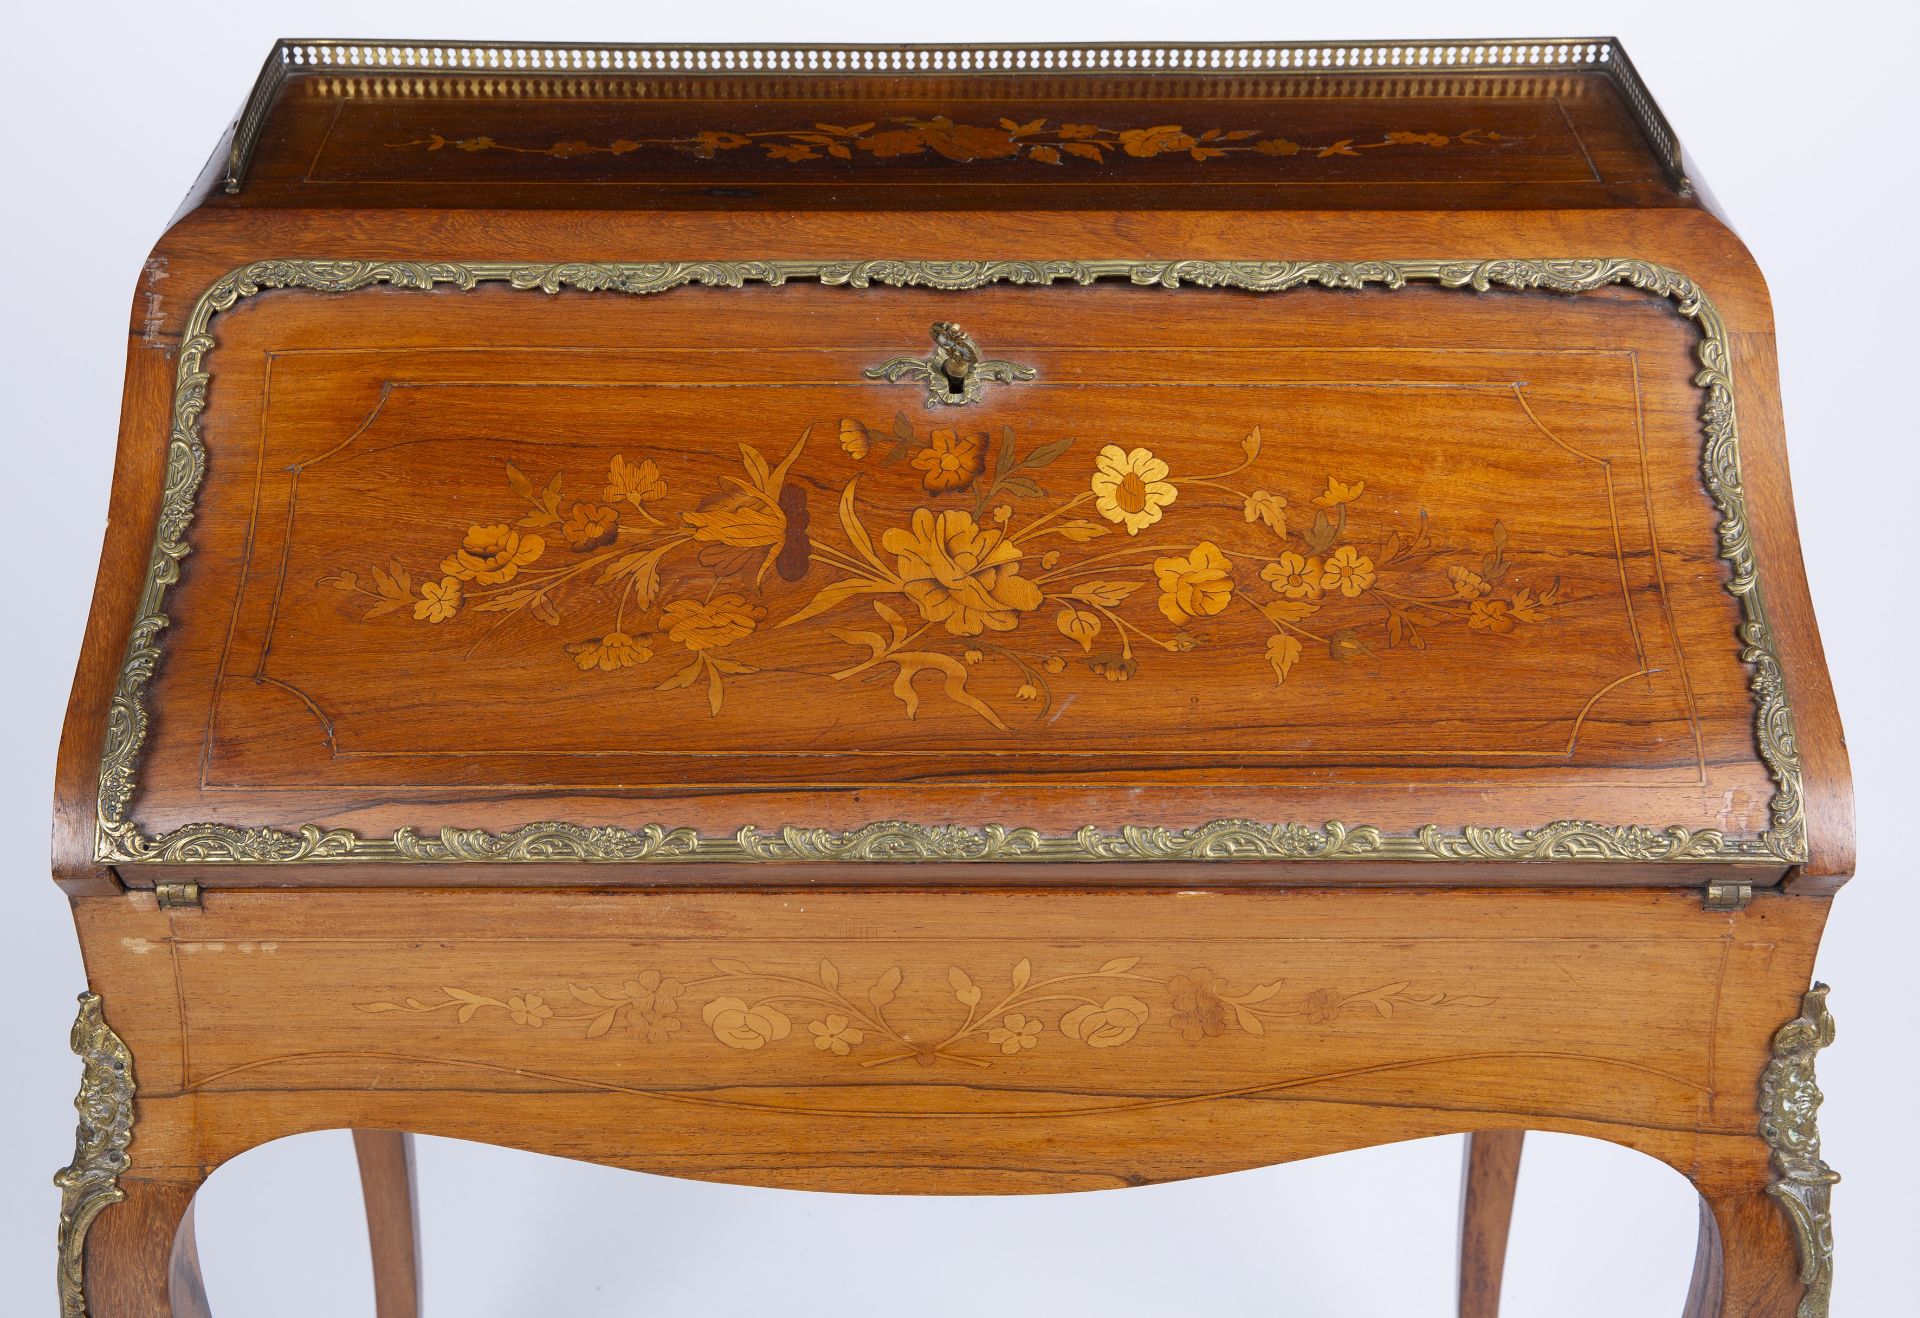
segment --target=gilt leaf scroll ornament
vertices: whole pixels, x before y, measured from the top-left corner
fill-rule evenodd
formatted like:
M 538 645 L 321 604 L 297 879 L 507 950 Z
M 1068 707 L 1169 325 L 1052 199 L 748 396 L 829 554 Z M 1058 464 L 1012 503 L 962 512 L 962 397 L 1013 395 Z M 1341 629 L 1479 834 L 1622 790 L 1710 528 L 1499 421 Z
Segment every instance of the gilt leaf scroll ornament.
M 53 1177 L 62 1194 L 58 1232 L 58 1284 L 62 1318 L 86 1318 L 88 1312 L 84 1289 L 85 1245 L 87 1234 L 99 1212 L 127 1197 L 117 1181 L 128 1165 L 127 1149 L 133 1134 L 135 1081 L 130 1050 L 104 1020 L 101 997 L 89 991 L 79 996 L 79 1011 L 71 1033 L 71 1049 L 83 1062 L 82 1084 L 74 1103 L 79 1117 L 73 1161 Z
M 1828 1318 L 1833 1275 L 1834 1249 L 1831 1214 L 1831 1187 L 1841 1179 L 1821 1158 L 1817 1117 L 1823 1098 L 1815 1079 L 1816 1054 L 1834 1041 L 1835 1027 L 1826 1005 L 1829 986 L 1817 983 L 1803 998 L 1800 1015 L 1776 1032 L 1770 1060 L 1760 1082 L 1761 1135 L 1771 1150 L 1776 1179 L 1767 1187 L 1789 1217 L 1798 1245 L 1804 1291 L 1795 1318 Z

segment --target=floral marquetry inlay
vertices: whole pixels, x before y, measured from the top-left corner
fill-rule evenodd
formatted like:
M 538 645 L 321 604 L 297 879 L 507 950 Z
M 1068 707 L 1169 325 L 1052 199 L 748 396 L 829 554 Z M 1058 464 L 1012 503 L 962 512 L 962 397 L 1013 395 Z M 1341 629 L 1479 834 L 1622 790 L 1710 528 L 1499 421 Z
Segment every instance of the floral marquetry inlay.
M 706 161 L 747 150 L 779 163 L 877 161 L 917 158 L 957 162 L 1018 161 L 1055 167 L 1080 162 L 1100 164 L 1169 156 L 1204 162 L 1243 154 L 1273 159 L 1358 157 L 1373 151 L 1492 149 L 1503 140 L 1499 132 L 1471 127 L 1451 133 L 1397 128 L 1373 138 L 1353 135 L 1304 144 L 1274 130 L 1157 124 L 1116 128 L 1089 123 L 999 118 L 991 123 L 964 122 L 945 115 L 846 124 L 818 122 L 792 127 L 748 131 L 708 130 L 681 137 L 613 137 L 601 141 L 505 142 L 485 133 L 453 137 L 441 133 L 390 144 L 396 149 L 535 155 L 566 159 L 672 152 Z
M 564 991 L 483 992 L 443 985 L 435 997 L 358 1003 L 368 1013 L 449 1014 L 462 1025 L 485 1020 L 528 1029 L 564 1028 L 590 1040 L 624 1035 L 635 1045 L 657 1045 L 685 1038 L 752 1052 L 774 1045 L 803 1046 L 871 1068 L 911 1060 L 925 1066 L 948 1061 L 983 1068 L 1046 1047 L 1114 1048 L 1131 1042 L 1144 1030 L 1162 1029 L 1194 1044 L 1232 1033 L 1263 1036 L 1272 1028 L 1303 1029 L 1334 1026 L 1344 1018 L 1393 1020 L 1400 1011 L 1490 1007 L 1493 997 L 1437 992 L 1403 980 L 1357 990 L 1326 986 L 1301 990 L 1280 979 L 1242 989 L 1202 966 L 1163 971 L 1142 968 L 1139 956 L 1113 958 L 1093 968 L 1037 976 L 1031 959 L 1022 959 L 1001 978 L 983 981 L 957 965 L 946 970 L 946 986 L 954 1005 L 945 1019 L 899 1020 L 896 1001 L 907 976 L 897 964 L 865 983 L 851 983 L 830 959 L 798 971 L 716 957 L 705 970 L 675 977 L 650 966 L 617 985 L 567 984 Z
M 1018 708 L 1036 723 L 1053 713 L 1063 688 L 1076 681 L 1152 681 L 1154 665 L 1204 647 L 1244 645 L 1215 628 L 1230 609 L 1258 617 L 1265 638 L 1244 657 L 1280 686 L 1310 653 L 1334 664 L 1385 649 L 1423 650 L 1441 629 L 1482 645 L 1548 621 L 1562 602 L 1560 582 L 1515 579 L 1504 524 L 1494 519 L 1474 544 L 1437 537 L 1423 510 L 1410 519 L 1369 512 L 1366 477 L 1345 472 L 1309 480 L 1296 462 L 1265 461 L 1259 428 L 1239 439 L 1239 461 L 1210 472 L 1143 445 L 1060 436 L 1028 440 L 1012 430 L 920 429 L 902 413 L 887 425 L 851 417 L 807 429 L 776 462 L 742 442 L 741 474 L 685 488 L 665 458 L 617 452 L 596 472 L 529 473 L 503 462 L 503 494 L 449 527 L 441 562 L 332 569 L 319 582 L 363 600 L 365 620 L 390 616 L 447 632 L 468 656 L 490 643 L 550 645 L 580 676 L 702 692 L 712 716 L 723 710 L 729 681 L 772 670 L 794 673 L 791 635 L 819 628 L 851 651 L 842 665 L 810 674 L 840 683 L 881 671 L 910 718 L 919 710 L 918 679 L 930 676 L 943 696 L 1003 732 Z M 910 472 L 918 504 L 886 510 L 862 495 L 884 468 Z M 837 535 L 812 516 L 798 463 L 812 480 L 838 486 Z M 837 449 L 814 437 L 835 430 Z

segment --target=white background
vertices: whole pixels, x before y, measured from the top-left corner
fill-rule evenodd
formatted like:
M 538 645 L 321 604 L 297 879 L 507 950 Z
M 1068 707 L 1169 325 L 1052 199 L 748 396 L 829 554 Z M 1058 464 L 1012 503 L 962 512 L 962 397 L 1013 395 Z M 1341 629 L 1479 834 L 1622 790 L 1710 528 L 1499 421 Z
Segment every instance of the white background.
M 646 6 L 543 3 L 68 4 L 34 4 L 11 22 L 4 156 L 5 466 L 9 512 L 0 523 L 4 693 L 0 802 L 11 863 L 0 908 L 0 1312 L 52 1313 L 56 1199 L 47 1176 L 69 1156 L 76 1068 L 65 1043 L 82 974 L 64 901 L 47 877 L 45 841 L 54 748 L 91 587 L 113 456 L 129 302 L 144 256 L 241 100 L 274 36 L 828 41 L 1190 39 L 1619 35 L 1772 283 L 1803 544 L 1859 782 L 1860 878 L 1838 897 L 1820 961 L 1841 1033 L 1821 1062 L 1827 1159 L 1838 1168 L 1839 1318 L 1916 1313 L 1910 1285 L 1916 1227 L 1914 957 L 1920 830 L 1902 790 L 1914 746 L 1916 541 L 1915 286 L 1916 26 L 1909 3 L 1480 3 L 1319 6 L 1296 16 L 1273 4 L 811 3 Z M 659 1179 L 454 1142 L 421 1142 L 428 1305 L 439 1318 L 562 1314 L 1127 1314 L 1450 1315 L 1459 1141 L 1450 1137 L 1150 1190 L 1015 1199 L 877 1199 L 749 1190 Z M 1571 1138 L 1532 1136 L 1523 1173 L 1505 1314 L 1578 1316 L 1677 1313 L 1692 1257 L 1695 1200 L 1680 1176 L 1630 1151 Z M 348 1136 L 329 1132 L 256 1150 L 216 1174 L 201 1197 L 200 1238 L 213 1306 L 223 1317 L 371 1314 L 371 1285 Z

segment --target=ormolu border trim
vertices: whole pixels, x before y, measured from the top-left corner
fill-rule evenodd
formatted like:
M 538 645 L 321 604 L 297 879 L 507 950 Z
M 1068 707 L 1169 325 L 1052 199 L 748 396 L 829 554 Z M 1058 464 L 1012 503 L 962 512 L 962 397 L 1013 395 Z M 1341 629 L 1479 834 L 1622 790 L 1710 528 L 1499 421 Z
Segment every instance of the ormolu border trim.
M 1327 76 L 1598 72 L 1607 76 L 1621 94 L 1681 196 L 1693 193 L 1678 139 L 1617 38 L 1592 36 L 1477 39 L 1184 43 L 826 44 L 469 42 L 283 38 L 271 50 L 232 133 L 224 189 L 238 194 L 271 107 L 290 74 L 350 73 L 407 77 L 454 75 L 712 78 L 900 77 Z
M 79 996 L 79 1009 L 71 1034 L 71 1048 L 83 1063 L 83 1078 L 75 1103 L 79 1119 L 73 1161 L 52 1178 L 62 1194 L 58 1232 L 58 1284 L 62 1318 L 87 1318 L 84 1284 L 86 1236 L 101 1210 L 127 1197 L 117 1180 L 126 1169 L 134 1119 L 135 1080 L 130 1049 L 104 1020 L 101 997 L 89 991 Z
M 1787 1215 L 1798 1245 L 1803 1292 L 1795 1318 L 1828 1318 L 1834 1266 L 1830 1189 L 1842 1179 L 1822 1159 L 1817 1117 L 1823 1097 L 1816 1083 L 1815 1063 L 1818 1052 L 1833 1043 L 1836 1028 L 1826 1005 L 1829 986 L 1817 983 L 1803 997 L 1800 1014 L 1777 1031 L 1759 1089 L 1760 1133 L 1770 1149 L 1776 1177 L 1767 1188 Z
M 179 352 L 166 482 L 148 570 L 109 713 L 99 780 L 96 858 L 103 863 L 221 864 L 344 861 L 504 862 L 1003 861 L 1151 861 L 1234 859 L 1548 860 L 1797 863 L 1806 859 L 1804 803 L 1792 714 L 1761 591 L 1742 482 L 1729 344 L 1720 315 L 1692 279 L 1660 265 L 1624 259 L 1500 260 L 1478 262 L 816 261 L 516 264 L 284 260 L 256 262 L 230 272 L 200 296 L 186 324 Z M 723 287 L 808 281 L 858 288 L 877 285 L 962 291 L 998 284 L 1083 286 L 1110 279 L 1169 289 L 1197 286 L 1273 294 L 1300 287 L 1397 289 L 1416 282 L 1479 293 L 1497 288 L 1576 294 L 1623 284 L 1661 298 L 1697 326 L 1704 482 L 1720 516 L 1721 551 L 1743 613 L 1741 659 L 1750 666 L 1758 751 L 1775 781 L 1768 829 L 1750 838 L 1714 830 L 1561 821 L 1526 831 L 1468 825 L 1453 831 L 1433 824 L 1405 833 L 1331 820 L 1320 827 L 1222 819 L 1187 831 L 1137 825 L 1052 836 L 996 824 L 934 827 L 890 820 L 843 832 L 803 827 L 713 835 L 651 823 L 637 830 L 540 821 L 500 834 L 450 828 L 428 837 L 406 827 L 383 839 L 308 824 L 293 832 L 203 822 L 149 837 L 129 818 L 137 761 L 148 727 L 144 697 L 159 662 L 166 590 L 177 578 L 207 458 L 199 421 L 206 406 L 213 318 L 263 290 L 296 288 L 338 294 L 378 285 L 417 290 L 496 283 L 518 290 L 655 294 L 688 285 Z

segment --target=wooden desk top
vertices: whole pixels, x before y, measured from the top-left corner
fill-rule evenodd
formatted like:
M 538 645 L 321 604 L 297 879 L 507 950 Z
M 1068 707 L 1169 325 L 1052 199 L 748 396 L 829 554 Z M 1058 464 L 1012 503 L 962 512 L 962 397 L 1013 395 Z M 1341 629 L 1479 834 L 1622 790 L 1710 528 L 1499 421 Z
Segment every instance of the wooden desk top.
M 1850 871 L 1846 767 L 1793 538 L 1764 288 L 1739 244 L 1693 195 L 1667 129 L 1612 43 L 1543 67 L 1315 75 L 1273 53 L 1266 69 L 1116 76 L 664 76 L 628 47 L 593 75 L 383 69 L 292 42 L 220 163 L 159 248 L 135 311 L 114 521 L 63 752 L 55 862 L 63 878 L 224 882 L 1678 882 Z

